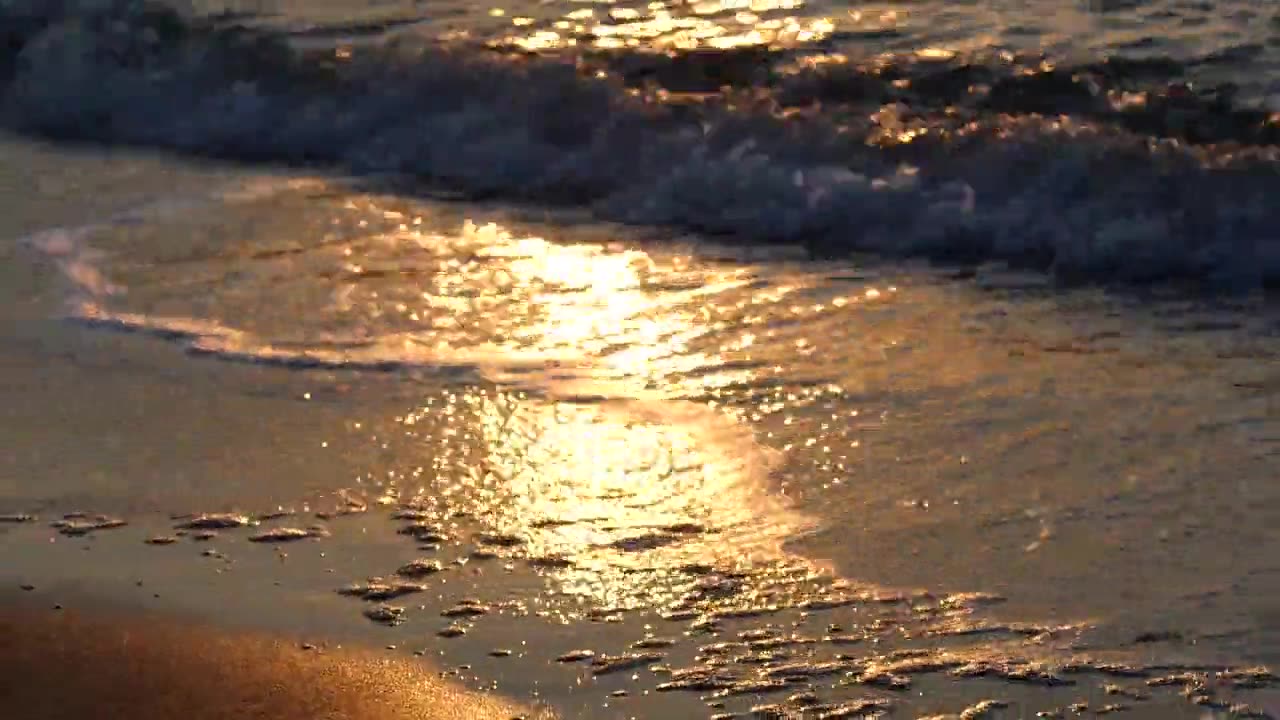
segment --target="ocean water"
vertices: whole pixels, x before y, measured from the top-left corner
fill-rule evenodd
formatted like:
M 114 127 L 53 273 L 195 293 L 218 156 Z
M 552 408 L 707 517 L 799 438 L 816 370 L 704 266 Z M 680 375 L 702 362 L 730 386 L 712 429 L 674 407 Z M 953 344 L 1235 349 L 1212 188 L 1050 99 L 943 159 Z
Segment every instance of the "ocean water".
M 1056 66 L 1084 65 L 1110 58 L 1152 63 L 1146 70 L 1160 79 L 1182 80 L 1206 87 L 1233 85 L 1250 98 L 1274 106 L 1280 89 L 1276 10 L 1268 3 L 1255 0 L 1184 1 L 1176 0 L 994 0 L 983 2 L 883 2 L 863 3 L 793 0 L 749 0 L 676 3 L 611 2 L 431 3 L 396 0 L 351 3 L 345 0 L 200 0 L 187 6 L 200 13 L 236 13 L 258 24 L 341 37 L 404 31 L 427 35 L 466 33 L 481 40 L 501 40 L 540 50 L 589 49 L 679 50 L 756 46 L 838 52 L 862 61 L 879 55 L 922 56 L 937 60 L 953 55 L 972 57 L 1024 53 L 1039 55 Z
M 1030 32 L 1026 48 L 977 31 L 983 13 L 1017 25 L 1026 17 L 978 2 L 972 14 L 913 4 L 900 13 L 916 19 L 891 32 L 901 47 L 864 42 L 826 17 L 839 9 L 659 7 L 616 9 L 616 17 L 592 19 L 608 7 L 539 5 L 553 30 L 539 29 L 539 18 L 494 7 L 474 29 L 444 30 L 425 8 L 425 26 L 398 33 L 392 21 L 336 23 L 333 4 L 291 5 L 265 27 L 244 13 L 187 17 L 140 2 L 12 2 L 5 3 L 4 124 L 18 132 L 62 139 L 159 147 L 219 158 L 311 165 L 342 173 L 393 175 L 475 197 L 501 197 L 588 208 L 600 219 L 680 228 L 752 242 L 800 244 L 819 256 L 840 256 L 855 251 L 964 260 L 1002 259 L 1076 282 L 1188 281 L 1216 289 L 1252 290 L 1274 283 L 1277 271 L 1274 144 L 1277 137 L 1268 49 L 1275 26 L 1261 4 L 1217 3 L 1210 9 L 1157 2 L 1073 9 L 1060 24 L 1072 38 L 1097 38 L 1103 49 L 1074 42 L 1055 54 L 1050 36 Z M 1118 23 L 1163 38 L 1161 13 L 1210 18 L 1183 47 L 1171 39 L 1156 54 L 1124 52 Z M 945 28 L 966 40 L 936 43 L 926 29 Z M 1058 22 L 1030 7 L 1048 28 Z
M 274 595 L 285 608 L 338 607 L 330 632 L 382 621 L 378 640 L 463 663 L 475 684 L 546 700 L 565 717 L 702 717 L 727 712 L 766 717 L 1053 717 L 1126 711 L 1140 718 L 1263 717 L 1280 707 L 1276 626 L 1280 322 L 1270 293 L 1280 276 L 1272 8 L 1260 3 L 897 3 L 868 6 L 556 3 L 502 7 L 321 1 L 198 6 L 177 11 L 141 2 L 0 0 L 6 317 L 16 329 L 0 345 L 9 402 L 0 419 L 17 448 L 0 463 L 0 514 L 108 513 L 147 528 L 202 530 L 190 513 L 232 510 L 213 546 L 245 559 L 230 579 L 208 579 L 207 612 L 230 614 L 294 556 Z M 148 565 L 110 543 L 113 523 L 57 528 L 90 535 L 89 554 L 15 514 L 0 537 L 0 566 L 103 583 Z M 236 543 L 283 524 L 308 537 L 279 557 Z M 599 653 L 594 666 L 554 659 L 582 647 Z M 521 642 L 516 658 L 487 653 Z

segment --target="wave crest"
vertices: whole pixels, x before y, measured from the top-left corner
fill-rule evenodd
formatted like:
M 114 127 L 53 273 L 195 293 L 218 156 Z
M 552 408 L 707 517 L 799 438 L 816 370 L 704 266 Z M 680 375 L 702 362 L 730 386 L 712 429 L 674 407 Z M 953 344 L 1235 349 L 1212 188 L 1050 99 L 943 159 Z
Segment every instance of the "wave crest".
M 1002 259 L 1074 280 L 1139 282 L 1184 279 L 1238 290 L 1280 284 L 1278 123 L 1265 111 L 1234 107 L 1228 92 L 1197 94 L 1169 81 L 1177 66 L 1115 62 L 1028 74 L 1018 58 L 945 62 L 879 59 L 862 65 L 806 51 L 705 50 L 677 55 L 626 53 L 537 56 L 478 46 L 390 40 L 356 47 L 306 49 L 284 33 L 229 25 L 216 18 L 192 18 L 145 0 L 10 0 L 0 5 L 0 66 L 3 70 L 3 123 L 12 130 L 63 139 L 147 145 L 220 158 L 330 166 L 343 172 L 396 174 L 476 195 L 590 206 L 605 219 L 674 225 L 755 243 L 800 243 L 823 256 L 860 251 L 966 260 Z

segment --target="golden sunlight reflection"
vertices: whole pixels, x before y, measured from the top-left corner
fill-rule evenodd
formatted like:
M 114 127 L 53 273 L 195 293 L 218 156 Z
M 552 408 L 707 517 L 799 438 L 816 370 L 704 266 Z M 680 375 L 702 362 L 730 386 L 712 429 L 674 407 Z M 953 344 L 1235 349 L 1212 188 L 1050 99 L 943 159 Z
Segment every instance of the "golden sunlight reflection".
M 744 414 L 704 401 L 726 386 L 749 387 L 772 369 L 732 360 L 754 345 L 754 333 L 736 334 L 726 343 L 711 338 L 727 326 L 716 319 L 718 312 L 742 313 L 758 306 L 783 306 L 796 288 L 781 286 L 754 288 L 748 267 L 707 265 L 690 268 L 687 256 L 656 260 L 644 251 L 589 243 L 569 244 L 513 235 L 498 226 L 467 224 L 463 236 L 479 269 L 471 267 L 467 304 L 476 305 L 475 281 L 480 277 L 508 301 L 484 305 L 514 321 L 509 332 L 511 347 L 555 359 L 551 372 L 503 374 L 497 386 L 474 386 L 428 398 L 425 405 L 399 419 L 407 435 L 430 445 L 435 482 L 419 488 L 418 502 L 439 503 L 484 523 L 495 533 L 522 538 L 512 553 L 549 566 L 548 579 L 559 592 L 605 606 L 632 606 L 668 600 L 690 579 L 680 568 L 697 563 L 729 569 L 801 566 L 781 545 L 809 524 L 776 496 L 769 474 L 779 455 L 759 444 Z
M 660 601 L 672 587 L 663 574 L 695 562 L 736 569 L 782 558 L 781 541 L 800 528 L 800 522 L 767 493 L 768 457 L 746 433 L 699 407 L 673 413 L 643 406 L 534 405 L 504 412 L 496 402 L 477 407 L 488 453 L 487 480 L 501 486 L 504 501 L 493 509 L 493 521 L 504 531 L 524 531 L 537 525 L 527 548 L 532 557 L 573 557 L 573 565 L 554 574 L 559 590 L 610 606 Z
M 522 297 L 527 306 L 515 314 L 524 322 L 509 333 L 516 346 L 551 356 L 591 359 L 581 393 L 607 396 L 646 397 L 689 391 L 690 387 L 664 387 L 668 378 L 683 376 L 696 369 L 724 365 L 724 360 L 711 354 L 689 351 L 689 343 L 715 329 L 704 321 L 706 306 L 700 301 L 749 282 L 747 271 L 740 267 L 704 268 L 697 273 L 697 284 L 680 285 L 671 268 L 658 268 L 647 254 L 638 250 L 612 250 L 599 245 L 554 243 L 538 238 L 516 238 L 494 225 L 479 227 L 470 224 L 464 232 L 485 243 L 478 255 L 506 260 L 505 268 L 494 276 Z M 750 381 L 752 373 L 702 374 L 701 381 L 708 384 Z
M 467 517 L 480 521 L 491 533 L 520 539 L 506 554 L 548 568 L 547 579 L 557 593 L 602 607 L 635 607 L 671 602 L 687 589 L 689 566 L 713 567 L 720 572 L 770 573 L 784 569 L 812 571 L 812 566 L 785 553 L 781 544 L 810 526 L 803 517 L 787 508 L 770 490 L 767 476 L 779 456 L 757 444 L 749 429 L 699 404 L 625 401 L 582 403 L 552 401 L 523 392 L 474 387 L 430 397 L 422 407 L 399 418 L 407 436 L 430 445 L 432 482 L 413 493 L 396 493 L 414 505 L 439 509 L 442 517 Z
M 539 576 L 518 576 L 571 596 L 560 604 L 638 605 L 681 596 L 690 583 L 718 574 L 811 573 L 813 565 L 783 547 L 812 526 L 788 494 L 804 482 L 840 481 L 857 458 L 861 436 L 844 436 L 849 399 L 842 387 L 860 380 L 837 372 L 842 359 L 883 353 L 851 334 L 850 314 L 893 302 L 894 288 L 859 277 L 835 282 L 788 250 L 740 255 L 691 237 L 652 246 L 627 240 L 653 232 L 591 223 L 556 223 L 554 241 L 495 224 L 460 223 L 452 206 L 435 217 L 404 200 L 346 194 L 297 235 L 263 232 L 261 252 L 222 257 L 209 277 L 219 278 L 216 317 L 185 289 L 179 299 L 168 294 L 179 282 L 127 283 L 131 292 L 109 298 L 121 308 L 77 311 L 79 318 L 121 328 L 154 328 L 181 338 L 193 352 L 262 365 L 307 370 L 298 377 L 331 379 L 367 393 L 354 406 L 376 409 L 351 431 L 374 443 L 375 453 L 357 479 L 369 503 L 406 504 L 415 520 L 440 526 L 437 541 L 414 537 L 424 545 L 450 542 L 534 565 Z M 399 417 L 381 416 L 391 406 Z
M 603 50 L 640 46 L 666 50 L 725 49 L 754 46 L 797 45 L 821 41 L 836 31 L 832 18 L 797 15 L 804 9 L 805 0 L 701 0 L 697 2 L 656 2 L 628 7 L 616 4 L 611 0 L 596 0 L 600 4 L 610 5 L 610 9 L 598 13 L 589 8 L 576 8 L 559 19 L 539 26 L 534 23 L 523 24 L 525 32 L 501 38 L 500 44 L 516 46 L 531 52 L 589 45 Z

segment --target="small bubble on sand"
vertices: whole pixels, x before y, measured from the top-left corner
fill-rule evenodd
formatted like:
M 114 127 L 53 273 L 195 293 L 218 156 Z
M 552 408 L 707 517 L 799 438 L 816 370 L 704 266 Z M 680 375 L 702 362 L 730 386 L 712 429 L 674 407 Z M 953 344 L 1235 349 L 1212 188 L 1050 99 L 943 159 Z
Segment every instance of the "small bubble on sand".
M 789 720 L 790 716 L 794 714 L 779 704 L 765 704 L 751 707 L 749 711 L 749 717 L 755 720 Z
M 369 601 L 382 601 L 424 591 L 427 587 L 418 583 L 402 582 L 386 582 L 379 580 L 373 580 L 366 583 L 354 583 L 339 589 L 338 593 L 343 595 L 357 597 Z
M 1151 675 L 1149 671 L 1140 667 L 1122 664 L 1090 661 L 1071 661 L 1060 666 L 1061 671 L 1068 674 L 1089 673 L 1096 673 L 1119 677 L 1145 678 Z
M 679 534 L 702 534 L 708 532 L 707 528 L 699 523 L 687 522 L 666 525 L 661 528 L 664 532 Z
M 448 541 L 450 538 L 439 525 L 423 522 L 417 522 L 401 527 L 397 532 L 404 535 L 408 535 L 414 538 L 418 542 L 426 544 L 441 544 Z
M 744 619 L 759 617 L 776 613 L 781 609 L 777 606 L 769 605 L 771 606 L 756 607 L 734 608 L 716 611 L 711 614 L 710 619 L 717 620 Z
M 718 632 L 720 628 L 717 618 L 711 617 L 704 617 L 697 620 L 689 625 L 689 632 L 694 633 L 713 634 Z
M 513 654 L 511 650 L 507 649 L 495 649 L 488 652 L 489 656 L 497 658 L 502 658 L 509 657 Z
M 396 572 L 399 575 L 406 577 L 422 577 L 435 574 L 441 572 L 444 568 L 438 560 L 424 559 L 420 558 L 401 566 Z
M 838 635 L 827 635 L 822 638 L 823 641 L 834 645 L 843 645 L 858 644 L 864 641 L 864 637 L 853 635 L 842 634 Z
M 630 646 L 634 649 L 660 649 L 672 647 L 677 643 L 677 639 L 662 637 L 648 637 L 635 642 Z
M 128 524 L 122 519 L 104 515 L 87 516 L 82 513 L 70 513 L 61 520 L 51 523 L 52 527 L 58 529 L 59 533 L 69 536 L 83 536 L 98 530 L 121 528 Z
M 602 607 L 600 608 L 592 608 L 586 613 L 586 617 L 592 620 L 599 621 L 603 620 L 606 621 L 627 612 L 627 608 L 621 607 Z
M 702 692 L 707 691 L 717 691 L 732 687 L 738 681 L 735 676 L 710 665 L 700 665 L 694 667 L 678 669 L 671 671 L 669 681 L 660 684 L 655 688 L 659 692 L 684 691 Z M 710 706 L 723 708 L 724 704 L 720 702 L 711 702 Z
M 970 592 L 952 594 L 942 599 L 940 603 L 941 607 L 949 609 L 967 609 L 1006 602 L 1006 598 L 995 594 L 980 592 Z
M 818 696 L 811 691 L 803 691 L 793 694 L 787 698 L 787 703 L 792 705 L 805 706 L 816 705 L 819 701 Z
M 154 536 L 146 539 L 144 542 L 149 545 L 169 545 L 178 542 L 178 538 L 174 536 Z
M 387 605 L 378 605 L 367 609 L 362 613 L 371 621 L 387 625 L 397 625 L 404 622 L 405 609 L 402 607 Z
M 547 529 L 566 526 L 574 524 L 574 521 L 549 518 L 534 521 L 529 526 L 535 529 Z
M 825 720 L 834 720 L 848 718 L 862 718 L 879 717 L 890 711 L 892 703 L 886 699 L 878 698 L 862 699 L 825 707 L 819 716 Z
M 911 688 L 912 682 L 910 678 L 906 676 L 883 673 L 868 672 L 857 677 L 857 682 L 861 684 L 875 686 L 897 691 L 904 691 Z
M 593 674 L 598 676 L 638 668 L 664 660 L 664 654 L 650 652 L 648 653 L 628 653 L 612 656 L 606 655 L 596 656 L 591 665 Z
M 517 535 L 512 534 L 494 533 L 481 533 L 475 536 L 475 540 L 478 544 L 490 546 L 503 547 L 515 547 L 525 544 L 525 539 Z
M 695 619 L 701 615 L 698 611 L 690 609 L 679 609 L 666 612 L 660 616 L 665 620 L 675 622 L 680 622 Z
M 1009 706 L 1005 701 L 989 700 L 983 700 L 963 710 L 960 715 L 961 720 L 984 720 L 992 717 L 995 710 L 1002 709 Z
M 772 665 L 785 662 L 790 657 L 787 653 L 771 652 L 754 652 L 734 657 L 733 661 L 740 664 L 749 665 Z M 843 659 L 839 655 L 836 659 Z
M 1252 667 L 1241 669 L 1227 670 L 1217 673 L 1216 678 L 1219 683 L 1226 683 L 1238 688 L 1248 688 L 1253 689 L 1267 687 L 1276 682 L 1278 678 L 1265 667 Z
M 850 669 L 849 664 L 841 661 L 830 661 L 828 662 L 800 662 L 786 663 L 770 667 L 763 672 L 764 677 L 772 679 L 809 678 L 823 677 L 842 673 Z
M 30 592 L 35 590 L 35 586 L 30 584 L 24 584 L 20 585 L 20 589 L 24 591 Z
M 288 527 L 273 528 L 249 537 L 250 542 L 263 543 L 271 543 L 290 542 L 310 538 L 326 536 L 328 532 L 321 528 L 315 527 L 305 529 Z
M 801 603 L 799 607 L 805 610 L 824 610 L 840 608 L 855 604 L 859 599 L 847 597 L 834 597 L 832 598 L 821 598 L 808 600 Z
M 531 567 L 549 569 L 563 569 L 575 566 L 575 561 L 567 557 L 558 555 L 528 557 L 527 562 Z
M 0 523 L 26 523 L 33 522 L 36 518 L 32 515 L 26 514 L 0 514 Z
M 443 638 L 453 638 L 460 637 L 466 634 L 466 628 L 456 625 L 450 625 L 437 632 L 437 635 Z
M 739 696 L 783 692 L 795 686 L 784 680 L 742 680 L 709 694 L 710 698 L 725 698 Z
M 1128 697 L 1135 700 L 1144 700 L 1149 699 L 1150 695 L 1134 688 L 1129 688 L 1114 684 L 1105 684 L 1103 688 L 1105 694 L 1110 695 Z
M 595 656 L 595 652 L 588 649 L 576 649 L 565 653 L 557 657 L 556 661 L 562 663 L 570 663 L 593 659 Z
M 445 610 L 440 613 L 444 617 L 473 617 L 488 614 L 490 610 L 489 606 L 483 604 L 466 602 L 465 601 Z
M 391 514 L 391 519 L 417 522 L 430 520 L 432 516 L 428 511 L 410 508 L 403 508 L 396 511 Z
M 252 521 L 248 516 L 234 513 L 208 513 L 191 516 L 176 526 L 180 528 L 203 530 L 228 529 L 242 527 L 250 525 Z
M 1074 681 L 1061 678 L 1039 667 L 1002 662 L 984 661 L 973 661 L 950 670 L 950 674 L 955 677 L 966 678 L 974 678 L 983 677 L 998 678 L 1014 682 L 1043 685 L 1047 687 L 1073 685 Z
M 670 545 L 680 541 L 680 537 L 673 533 L 649 533 L 621 539 L 607 545 L 614 549 L 627 552 L 637 552 L 656 549 Z

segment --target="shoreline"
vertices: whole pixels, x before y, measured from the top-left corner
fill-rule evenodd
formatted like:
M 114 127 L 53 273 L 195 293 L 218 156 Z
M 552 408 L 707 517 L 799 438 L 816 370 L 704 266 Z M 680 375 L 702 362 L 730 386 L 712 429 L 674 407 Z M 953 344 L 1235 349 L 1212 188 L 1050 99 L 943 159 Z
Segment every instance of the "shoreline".
M 247 698 L 276 673 L 340 678 L 328 703 L 409 703 L 378 683 L 379 672 L 448 677 L 426 704 L 458 691 L 546 704 L 564 718 L 700 717 L 727 712 L 852 712 L 855 706 L 904 718 L 963 712 L 990 700 L 1008 703 L 1007 717 L 1129 703 L 1127 717 L 1200 720 L 1207 709 L 1188 701 L 1197 683 L 1231 671 L 1239 681 L 1208 701 L 1262 706 L 1280 694 L 1280 679 L 1243 674 L 1277 656 L 1269 627 L 1267 409 L 1269 344 L 1224 319 L 1183 308 L 1149 323 L 1091 295 L 985 296 L 909 273 L 868 277 L 848 266 L 756 267 L 755 283 L 706 301 L 732 330 L 757 312 L 779 331 L 752 346 L 758 362 L 776 358 L 782 381 L 763 375 L 706 390 L 702 378 L 755 369 L 715 331 L 672 357 L 683 361 L 712 348 L 711 376 L 653 357 L 645 336 L 628 343 L 636 374 L 661 373 L 680 402 L 653 407 L 507 392 L 445 374 L 340 372 L 201 360 L 150 336 L 88 331 L 56 319 L 62 278 L 9 245 L 5 310 L 21 327 L 0 350 L 8 406 L 0 416 L 14 450 L 0 466 L 0 511 L 39 514 L 37 522 L 0 525 L 0 609 L 13 634 L 13 656 L 33 658 L 12 703 L 37 702 L 38 718 L 103 717 L 92 697 L 159 688 L 198 697 L 201 663 L 227 666 L 226 695 Z M 354 202 L 353 211 L 300 191 L 243 205 L 163 203 L 181 212 L 116 227 L 93 244 L 109 277 L 134 290 L 119 304 L 142 313 L 202 318 L 328 307 L 334 262 L 310 230 L 333 215 L 372 225 L 353 234 L 371 266 L 417 268 L 417 280 L 360 279 L 386 295 L 367 299 L 379 311 L 405 286 L 441 301 L 415 243 L 378 243 L 377 219 L 402 213 L 451 222 L 478 208 Z M 103 158 L 21 146 L 10 180 L 13 238 L 51 219 L 79 221 L 157 196 L 203 197 L 212 185 L 257 188 L 254 176 L 222 178 L 210 168 L 122 154 Z M 610 330 L 630 314 L 597 314 L 600 295 L 630 292 L 615 257 L 546 251 L 514 274 L 545 290 L 558 288 L 556 271 L 604 277 L 598 292 L 558 293 L 541 340 L 583 316 Z M 687 406 L 713 398 L 761 415 L 746 426 L 791 460 L 777 476 L 735 432 L 708 438 Z M 210 537 L 181 536 L 185 513 L 246 512 L 246 522 Z M 129 526 L 70 537 L 51 524 L 76 511 L 116 515 Z M 124 675 L 122 632 L 156 662 L 106 689 L 94 678 L 99 665 Z M 720 276 L 663 268 L 652 296 L 682 308 L 680 289 Z M 799 537 L 765 502 L 780 497 L 822 519 L 821 529 Z M 642 329 L 691 332 L 702 322 L 654 309 Z M 529 223 L 527 234 L 584 242 L 609 235 L 590 226 L 567 238 L 555 222 Z M 744 541 L 787 537 L 786 557 L 754 562 Z M 1220 548 L 1255 546 L 1259 558 L 1237 566 L 1222 562 Z M 384 599 L 404 610 L 393 628 L 368 615 Z M 252 536 L 275 529 L 306 533 L 307 539 L 271 545 Z M 336 660 L 294 659 L 303 644 L 335 649 Z M 822 364 L 793 355 L 796 340 L 818 349 Z M 307 333 L 346 317 L 322 308 Z M 210 307 L 195 279 L 220 279 Z M 75 661 L 71 685 L 57 673 L 62 660 Z M 282 277 L 304 281 L 290 293 L 276 294 Z M 791 305 L 769 298 L 799 286 Z M 402 581 L 408 594 L 373 597 Z M 429 258 L 476 262 L 458 251 Z M 508 474 L 476 477 L 485 466 Z
M 856 699 L 828 708 L 886 710 L 894 717 L 927 717 L 997 701 L 1009 718 L 1044 708 L 1127 706 L 1126 718 L 1203 720 L 1205 711 L 1162 685 L 1163 678 L 1237 673 L 1241 683 L 1225 685 L 1213 700 L 1269 707 L 1280 695 L 1270 679 L 1253 686 L 1249 668 L 1202 666 L 1190 658 L 1145 666 L 1138 656 L 1082 647 L 1067 653 L 1058 629 L 1044 628 L 1045 640 L 1019 641 L 1022 626 L 1010 623 L 1008 639 L 975 597 L 973 622 L 987 622 L 992 641 L 965 648 L 962 635 L 918 648 L 889 632 L 879 639 L 845 636 L 831 621 L 864 623 L 893 604 L 890 598 L 865 601 L 866 608 L 780 608 L 761 615 L 728 613 L 701 630 L 711 612 L 689 626 L 639 609 L 565 624 L 521 604 L 504 610 L 511 598 L 532 597 L 525 571 L 473 575 L 462 566 L 432 577 L 428 590 L 392 603 L 406 608 L 404 624 L 388 626 L 359 617 L 372 605 L 336 593 L 345 582 L 375 569 L 395 536 L 382 536 L 375 512 L 333 519 L 331 536 L 269 547 L 247 542 L 231 533 L 203 543 L 185 537 L 168 546 L 144 544 L 164 517 L 131 517 L 129 526 L 65 539 L 40 520 L 0 528 L 0 676 L 15 680 L 0 696 L 0 707 L 22 707 L 30 720 L 68 720 L 81 718 L 166 720 L 422 718 L 694 718 L 729 712 L 744 718 L 765 707 L 813 718 L 791 700 L 847 688 Z M 775 686 L 746 678 L 740 689 L 663 692 L 662 684 L 718 669 L 735 677 L 734 662 L 769 669 L 790 667 L 803 682 Z M 659 648 L 652 659 L 603 673 L 590 663 L 557 661 L 581 648 L 622 661 L 638 647 Z M 477 597 L 494 610 L 467 623 L 441 616 L 462 597 Z M 437 633 L 450 624 L 465 627 L 464 636 L 448 640 Z M 979 675 L 956 674 L 965 662 Z M 203 555 L 212 546 L 221 557 Z

